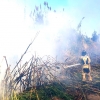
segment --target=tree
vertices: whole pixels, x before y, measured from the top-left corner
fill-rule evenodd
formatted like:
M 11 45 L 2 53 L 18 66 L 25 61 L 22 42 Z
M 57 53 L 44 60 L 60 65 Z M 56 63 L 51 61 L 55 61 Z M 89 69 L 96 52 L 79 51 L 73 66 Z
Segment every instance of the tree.
M 98 36 L 96 31 L 94 31 L 92 35 L 92 36 L 91 40 L 95 42 L 97 41 L 99 37 Z

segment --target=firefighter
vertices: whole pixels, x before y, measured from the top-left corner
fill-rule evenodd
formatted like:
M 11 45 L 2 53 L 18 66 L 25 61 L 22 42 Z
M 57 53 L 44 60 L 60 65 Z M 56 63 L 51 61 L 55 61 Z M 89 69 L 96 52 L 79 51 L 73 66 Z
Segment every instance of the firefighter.
M 81 54 L 81 58 L 82 70 L 82 81 L 86 81 L 86 75 L 88 75 L 88 80 L 91 81 L 92 81 L 91 73 L 91 69 L 90 62 L 91 62 L 90 58 L 87 54 L 85 50 L 83 50 Z

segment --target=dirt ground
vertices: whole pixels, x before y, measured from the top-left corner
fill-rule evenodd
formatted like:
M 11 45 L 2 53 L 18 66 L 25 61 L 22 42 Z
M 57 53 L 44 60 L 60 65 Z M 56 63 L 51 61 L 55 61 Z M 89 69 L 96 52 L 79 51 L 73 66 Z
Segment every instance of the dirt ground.
M 67 89 L 67 93 L 72 94 L 75 98 L 75 100 L 100 100 L 100 68 L 98 68 L 94 66 L 93 65 L 91 75 L 93 79 L 92 81 L 88 81 L 88 76 L 86 82 L 82 82 L 81 67 L 72 68 L 66 69 L 66 75 L 60 78 L 63 79 L 67 87 L 68 86 L 70 87 Z
M 90 100 L 100 100 L 100 95 L 96 94 L 91 94 L 87 96 L 87 99 Z

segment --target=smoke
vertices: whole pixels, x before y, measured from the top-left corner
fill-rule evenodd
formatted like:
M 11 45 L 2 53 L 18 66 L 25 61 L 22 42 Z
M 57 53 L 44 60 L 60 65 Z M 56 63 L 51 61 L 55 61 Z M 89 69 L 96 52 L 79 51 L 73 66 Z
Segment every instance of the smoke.
M 74 34 L 72 38 L 72 36 L 74 29 L 72 31 L 72 26 L 71 21 L 72 23 L 72 18 L 67 14 L 69 13 L 62 11 L 64 10 L 60 11 L 56 9 L 56 13 L 54 10 L 47 10 L 47 9 L 43 11 L 40 10 L 40 13 L 39 11 L 35 11 L 35 16 L 33 16 L 33 11 L 29 10 L 29 8 L 24 8 L 21 4 L 21 6 L 16 3 L 17 2 L 12 1 L 10 2 L 4 1 L 0 3 L 1 4 L 0 7 L 1 7 L 0 12 L 0 27 L 1 25 L 0 31 L 1 35 L 0 37 L 1 55 L 1 59 L 2 57 L 2 56 L 6 56 L 8 61 L 8 64 L 11 65 L 12 70 L 13 68 L 16 64 L 27 47 L 34 37 L 37 31 L 41 31 L 31 47 L 29 49 L 22 62 L 23 62 L 22 64 L 28 60 L 30 59 L 30 57 L 36 53 L 37 56 L 52 55 L 50 56 L 57 57 L 57 61 L 58 60 L 64 61 L 63 60 L 62 58 L 65 50 L 70 49 L 68 48 L 71 43 L 71 39 L 73 38 L 74 40 Z M 46 10 L 46 14 L 45 12 Z M 3 68 L 2 66 L 1 68 Z
M 30 57 L 36 53 L 37 57 L 39 54 L 39 56 L 50 55 L 54 57 L 59 56 L 57 57 L 61 59 L 62 51 L 63 49 L 67 49 L 65 47 L 67 43 L 68 39 L 68 34 L 66 33 L 69 33 L 71 26 L 71 18 L 66 12 L 62 11 L 58 11 L 54 12 L 53 10 L 47 10 L 47 12 L 42 12 L 43 16 L 46 16 L 42 18 L 40 15 L 39 19 L 43 20 L 41 24 L 41 22 L 40 20 L 36 20 L 37 17 L 36 16 L 34 21 L 32 18 L 30 15 L 31 10 L 29 10 L 28 6 L 25 13 L 25 9 L 24 6 L 20 5 L 13 1 L 6 1 L 6 0 L 0 2 L 0 42 L 0 54 L 1 58 L 4 56 L 6 56 L 8 61 L 8 64 L 11 65 L 11 70 L 15 66 L 18 61 L 28 45 L 32 40 L 34 37 L 37 31 L 41 31 L 40 32 L 38 36 L 31 47 L 30 46 L 29 50 L 25 56 L 25 57 L 22 62 L 26 62 Z M 3 68 L 4 69 L 6 69 L 6 64 L 1 66 L 1 71 L 4 72 Z M 58 41 L 60 41 L 61 44 L 60 45 Z M 38 13 L 38 12 L 39 11 L 35 12 Z M 3 67 L 4 65 L 5 67 L 5 68 Z M 5 61 L 4 62 L 5 64 Z

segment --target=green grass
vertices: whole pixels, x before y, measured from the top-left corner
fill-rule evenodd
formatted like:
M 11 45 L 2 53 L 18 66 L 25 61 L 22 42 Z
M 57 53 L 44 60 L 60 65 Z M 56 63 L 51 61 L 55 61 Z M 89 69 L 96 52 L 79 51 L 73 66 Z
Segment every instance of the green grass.
M 65 91 L 64 87 L 57 83 L 52 83 L 54 84 L 42 86 L 37 88 L 37 92 L 39 99 L 40 100 L 50 100 L 54 97 L 60 98 L 62 100 L 73 100 L 73 97 L 67 94 Z M 36 92 L 32 92 L 32 93 L 31 95 L 30 91 L 25 91 L 27 92 L 24 92 L 18 95 L 19 100 L 38 100 L 36 94 Z

